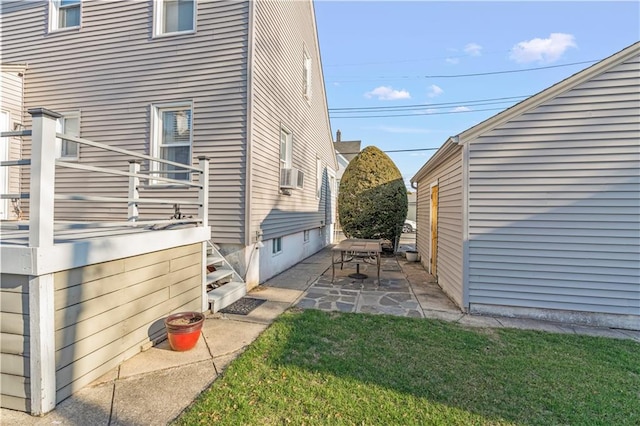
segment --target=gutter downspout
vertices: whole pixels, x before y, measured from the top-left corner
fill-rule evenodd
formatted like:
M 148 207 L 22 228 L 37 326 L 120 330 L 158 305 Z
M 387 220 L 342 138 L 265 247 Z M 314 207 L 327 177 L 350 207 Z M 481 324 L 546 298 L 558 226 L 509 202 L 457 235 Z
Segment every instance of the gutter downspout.
M 465 143 L 461 141 L 459 135 L 453 138 L 454 142 L 462 147 L 462 189 L 462 249 L 463 247 L 462 256 L 462 307 L 465 312 L 469 312 L 469 295 L 470 291 L 469 286 L 469 279 L 470 275 L 469 266 L 470 262 L 469 257 L 469 143 Z

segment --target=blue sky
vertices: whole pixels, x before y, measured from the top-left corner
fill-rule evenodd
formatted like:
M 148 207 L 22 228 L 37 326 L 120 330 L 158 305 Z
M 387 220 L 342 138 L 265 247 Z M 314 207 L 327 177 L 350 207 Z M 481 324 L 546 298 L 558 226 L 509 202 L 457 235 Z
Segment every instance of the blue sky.
M 535 2 L 389 1 L 352 1 L 314 0 L 326 92 L 333 134 L 340 128 L 343 140 L 362 140 L 362 146 L 374 145 L 385 151 L 408 149 L 439 148 L 449 136 L 456 135 L 527 97 L 533 95 L 640 40 L 640 1 L 614 2 L 566 2 L 544 1 Z M 408 181 L 435 151 L 388 153 Z M 481 76 L 464 76 L 464 74 L 494 73 Z M 348 110 L 344 108 L 365 108 L 365 110 Z M 416 106 L 403 111 L 402 106 Z M 397 117 L 389 115 L 414 115 Z

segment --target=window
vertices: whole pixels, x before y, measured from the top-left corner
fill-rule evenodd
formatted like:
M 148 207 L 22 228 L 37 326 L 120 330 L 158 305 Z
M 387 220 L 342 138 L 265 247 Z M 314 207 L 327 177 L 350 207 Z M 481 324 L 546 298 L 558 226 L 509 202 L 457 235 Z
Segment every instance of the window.
M 178 33 L 191 32 L 195 31 L 195 17 L 196 7 L 195 0 L 155 0 L 155 31 L 155 35 L 173 34 Z
M 311 59 L 305 48 L 303 55 L 303 94 L 306 99 L 310 101 L 312 92 L 311 90 L 312 86 L 311 75 Z
M 189 102 L 184 104 L 162 105 L 154 105 L 153 124 L 153 144 L 152 155 L 162 159 L 191 166 L 192 162 L 191 148 L 192 144 L 192 107 Z M 153 162 L 152 171 L 166 172 L 157 175 L 173 179 L 190 181 L 190 173 L 179 166 Z M 160 180 L 154 183 L 162 183 Z
M 50 0 L 50 30 L 55 30 L 69 28 L 76 28 L 80 26 L 81 6 L 81 0 Z
M 321 198 L 322 190 L 323 176 L 323 172 L 322 163 L 321 159 L 317 158 L 316 163 L 317 161 L 316 168 L 317 175 L 316 180 L 316 197 L 317 199 Z
M 63 117 L 59 118 L 56 123 L 56 132 L 75 137 L 79 137 L 80 133 L 79 131 L 80 127 L 80 112 L 70 112 L 68 113 L 62 113 Z M 79 157 L 79 147 L 78 143 L 63 139 L 56 138 L 56 158 L 68 160 L 77 160 Z
M 272 254 L 278 254 L 282 252 L 282 238 L 280 237 L 276 238 L 275 237 L 272 241 Z
M 292 168 L 292 134 L 283 128 L 281 128 L 280 135 L 280 168 Z
M 305 230 L 303 233 L 303 238 L 305 243 L 309 242 L 310 240 L 310 232 L 309 230 Z

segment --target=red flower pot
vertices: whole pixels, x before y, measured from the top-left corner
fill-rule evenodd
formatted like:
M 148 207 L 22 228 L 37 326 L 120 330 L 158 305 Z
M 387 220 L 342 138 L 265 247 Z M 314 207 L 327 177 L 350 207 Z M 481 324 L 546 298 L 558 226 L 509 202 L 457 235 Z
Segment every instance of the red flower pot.
M 183 312 L 170 315 L 165 319 L 165 324 L 168 338 L 171 348 L 176 351 L 186 351 L 192 349 L 196 344 L 200 336 L 203 323 L 205 318 L 204 314 L 196 312 Z

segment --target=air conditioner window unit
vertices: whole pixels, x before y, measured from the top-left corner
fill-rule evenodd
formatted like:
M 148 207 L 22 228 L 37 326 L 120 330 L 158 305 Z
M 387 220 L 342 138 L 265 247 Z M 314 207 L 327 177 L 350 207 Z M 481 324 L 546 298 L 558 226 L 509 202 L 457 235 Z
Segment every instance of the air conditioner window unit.
M 294 168 L 282 168 L 280 178 L 280 188 L 285 189 L 302 189 L 304 184 L 304 172 L 298 169 Z

